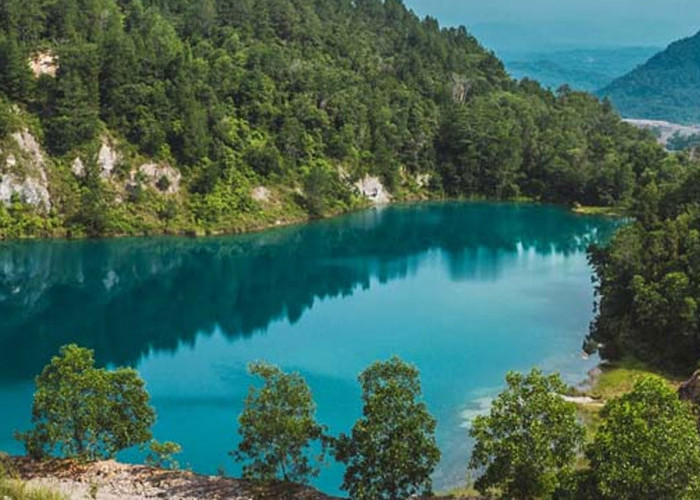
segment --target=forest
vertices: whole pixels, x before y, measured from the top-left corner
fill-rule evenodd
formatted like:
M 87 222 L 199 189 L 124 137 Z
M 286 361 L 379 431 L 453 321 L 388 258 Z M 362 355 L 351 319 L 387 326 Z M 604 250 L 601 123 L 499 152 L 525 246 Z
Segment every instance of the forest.
M 339 213 L 368 204 L 356 184 L 368 175 L 380 180 L 394 199 L 441 198 L 520 198 L 583 205 L 628 205 L 647 170 L 655 170 L 664 153 L 650 135 L 623 124 L 609 102 L 564 87 L 553 93 L 532 81 L 511 79 L 500 61 L 463 28 L 441 28 L 434 18 L 419 19 L 398 0 L 202 0 L 7 0 L 0 5 L 0 195 L 0 236 L 86 236 L 165 233 L 192 234 L 230 232 Z M 35 138 L 42 150 L 31 147 Z
M 693 124 L 700 122 L 699 65 L 697 55 L 700 48 L 700 32 L 698 34 L 675 42 L 643 64 L 613 82 L 598 92 L 602 96 L 609 96 L 617 108 L 625 117 L 664 120 L 676 123 Z

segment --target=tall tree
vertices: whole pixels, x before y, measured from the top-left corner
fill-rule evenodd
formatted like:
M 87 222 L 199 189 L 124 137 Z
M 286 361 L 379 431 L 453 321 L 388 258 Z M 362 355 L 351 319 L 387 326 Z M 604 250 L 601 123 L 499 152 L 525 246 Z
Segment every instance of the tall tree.
M 476 417 L 469 432 L 476 441 L 470 462 L 470 468 L 483 471 L 475 486 L 483 493 L 493 490 L 498 491 L 506 498 L 529 499 L 550 497 L 573 471 L 574 463 L 583 446 L 585 432 L 578 420 L 575 406 L 561 398 L 566 389 L 558 374 L 546 375 L 534 368 L 528 375 L 512 372 L 506 376 L 507 388 L 495 399 L 489 415 Z
M 436 422 L 421 399 L 421 391 L 418 369 L 395 357 L 385 362 L 376 362 L 360 374 L 359 379 L 362 388 L 363 416 L 355 424 L 350 435 L 340 435 L 336 447 L 336 458 L 347 466 L 342 487 L 355 499 L 398 500 L 430 492 L 432 485 L 430 476 L 439 462 L 440 454 L 435 439 Z
M 243 473 L 245 477 L 265 481 L 280 478 L 286 481 L 305 483 L 318 474 L 321 468 L 309 457 L 314 443 L 320 441 L 325 448 L 324 429 L 315 419 L 315 406 L 310 389 L 302 377 L 297 373 L 288 374 L 276 367 L 263 362 L 256 362 L 249 365 L 249 373 L 264 380 L 261 388 L 251 387 L 245 401 L 244 409 L 238 418 L 241 440 L 237 450 L 230 454 L 237 460 L 244 463 Z M 323 459 L 323 451 L 319 459 Z

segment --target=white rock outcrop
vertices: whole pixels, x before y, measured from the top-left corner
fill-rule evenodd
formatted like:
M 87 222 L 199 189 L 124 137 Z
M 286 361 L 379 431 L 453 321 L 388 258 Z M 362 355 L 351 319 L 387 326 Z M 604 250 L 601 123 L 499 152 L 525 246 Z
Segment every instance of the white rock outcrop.
M 116 150 L 109 139 L 103 137 L 100 149 L 98 153 L 97 161 L 100 171 L 100 177 L 104 179 L 108 178 L 112 173 L 115 167 L 121 159 L 120 155 Z
M 24 130 L 13 133 L 12 136 L 22 153 L 20 158 L 11 153 L 5 158 L 4 165 L 0 165 L 0 202 L 8 204 L 16 197 L 23 202 L 48 211 L 51 207 L 51 200 L 48 188 L 48 180 L 46 170 L 46 158 L 40 146 L 34 137 L 28 130 Z
M 252 191 L 251 196 L 254 201 L 261 203 L 268 203 L 271 199 L 271 193 L 269 189 L 264 186 L 256 186 Z
M 366 175 L 365 177 L 358 181 L 355 185 L 360 194 L 368 199 L 377 205 L 389 203 L 391 200 L 391 196 L 384 186 L 379 178 L 375 176 Z
M 85 174 L 85 166 L 80 157 L 76 157 L 72 163 L 71 166 L 71 170 L 73 174 L 77 177 L 83 177 Z
M 31 69 L 35 77 L 38 78 L 43 75 L 46 75 L 52 77 L 56 77 L 58 70 L 58 58 L 52 51 L 42 51 L 36 53 L 30 58 L 29 63 Z
M 147 163 L 139 166 L 139 173 L 145 177 L 151 186 L 167 194 L 176 194 L 180 191 L 181 173 L 177 169 L 166 163 L 157 164 L 155 163 Z M 168 182 L 162 182 L 164 178 Z

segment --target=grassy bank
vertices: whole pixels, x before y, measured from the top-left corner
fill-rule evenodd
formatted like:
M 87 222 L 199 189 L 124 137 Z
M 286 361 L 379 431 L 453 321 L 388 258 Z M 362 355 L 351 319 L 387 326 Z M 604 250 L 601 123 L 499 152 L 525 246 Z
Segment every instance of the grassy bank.
M 586 215 L 606 217 L 624 217 L 629 216 L 629 210 L 623 207 L 617 206 L 589 206 L 575 205 L 572 209 L 573 212 L 580 215 Z
M 677 377 L 655 369 L 644 363 L 631 358 L 621 360 L 603 363 L 592 373 L 591 378 L 583 390 L 575 390 L 573 395 L 591 398 L 591 402 L 582 402 L 578 404 L 579 413 L 584 421 L 589 437 L 593 436 L 601 422 L 600 413 L 606 402 L 621 396 L 631 391 L 638 380 L 644 376 L 653 375 L 660 376 L 675 390 L 683 380 Z

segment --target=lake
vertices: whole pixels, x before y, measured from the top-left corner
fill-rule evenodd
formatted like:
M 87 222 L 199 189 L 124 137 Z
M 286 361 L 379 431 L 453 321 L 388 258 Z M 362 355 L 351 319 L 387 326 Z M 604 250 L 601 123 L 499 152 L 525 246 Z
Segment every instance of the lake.
M 577 384 L 598 361 L 582 357 L 581 345 L 592 317 L 593 287 L 585 250 L 590 243 L 609 239 L 619 221 L 577 215 L 555 206 L 501 203 L 442 203 L 386 207 L 321 222 L 247 235 L 198 239 L 168 238 L 0 243 L 0 449 L 13 453 L 23 452 L 12 436 L 14 430 L 28 428 L 34 377 L 61 346 L 73 342 L 95 349 L 99 364 L 135 366 L 145 379 L 159 418 L 154 430 L 156 439 L 178 441 L 184 448 L 180 463 L 202 473 L 214 473 L 222 466 L 230 474 L 241 473 L 226 453 L 237 446 L 236 419 L 251 381 L 245 365 L 260 358 L 303 374 L 314 392 L 320 420 L 335 433 L 349 430 L 361 411 L 357 374 L 372 362 L 396 354 L 420 368 L 425 400 L 438 420 L 438 439 L 444 457 L 434 479 L 437 490 L 463 482 L 471 444 L 466 433 L 470 418 L 487 408 L 508 370 L 528 370 L 533 366 L 560 371 L 567 382 Z M 339 492 L 343 468 L 332 465 L 314 483 L 330 494 Z M 139 460 L 138 453 L 128 452 L 121 459 Z

